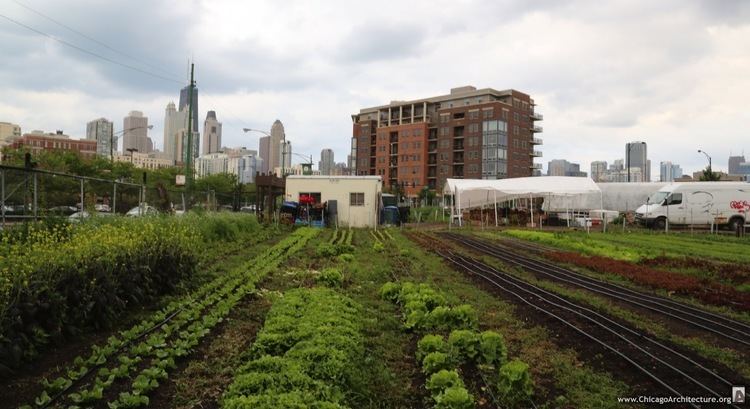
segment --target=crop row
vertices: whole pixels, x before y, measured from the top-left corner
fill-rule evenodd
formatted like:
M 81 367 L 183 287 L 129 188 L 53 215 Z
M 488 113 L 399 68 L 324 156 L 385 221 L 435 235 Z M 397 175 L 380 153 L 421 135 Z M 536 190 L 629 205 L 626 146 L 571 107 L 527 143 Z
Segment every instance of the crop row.
M 52 382 L 45 382 L 45 390 L 35 403 L 39 407 L 46 407 L 55 401 L 69 400 L 75 406 L 103 399 L 104 392 L 109 389 L 122 390 L 117 397 L 108 403 L 111 409 L 137 407 L 148 403 L 148 393 L 157 387 L 160 380 L 166 379 L 168 370 L 175 366 L 175 359 L 187 355 L 214 326 L 221 322 L 239 300 L 253 291 L 257 282 L 305 244 L 318 232 L 312 229 L 300 229 L 277 244 L 264 254 L 227 274 L 202 287 L 189 297 L 170 303 L 167 307 L 130 329 L 110 338 L 104 347 L 94 346 L 88 358 L 77 358 L 72 367 L 66 370 L 66 374 Z M 93 374 L 94 380 L 88 380 Z M 132 374 L 139 372 L 134 378 Z
M 224 395 L 222 405 L 223 409 L 308 408 L 345 408 L 346 393 L 350 388 L 364 357 L 361 316 L 361 307 L 350 299 L 327 288 L 304 288 L 287 291 L 272 307 L 261 330 L 249 352 L 250 361 L 238 369 L 233 382 Z
M 399 284 L 390 282 L 381 287 L 380 296 L 400 305 L 404 310 L 404 325 L 406 329 L 425 330 L 435 330 L 439 333 L 427 333 L 417 344 L 416 358 L 421 363 L 422 371 L 427 379 L 425 386 L 435 403 L 435 408 L 446 409 L 468 409 L 474 407 L 474 398 L 469 392 L 460 376 L 461 372 L 478 374 L 491 396 L 493 390 L 497 390 L 504 404 L 515 406 L 528 404 L 533 391 L 528 365 L 518 360 L 507 362 L 507 348 L 501 335 L 493 331 L 477 332 L 476 314 L 471 306 L 463 305 L 451 308 L 442 294 L 428 285 L 408 283 Z M 448 333 L 447 342 L 440 331 Z M 494 381 L 488 381 L 485 373 Z
M 695 298 L 710 304 L 732 306 L 741 310 L 750 310 L 750 294 L 739 291 L 730 286 L 717 283 L 678 273 L 661 270 L 656 270 L 646 266 L 597 256 L 586 257 L 576 253 L 562 252 L 548 252 L 545 256 L 552 260 L 565 263 L 569 263 L 603 273 L 620 275 L 636 283 L 656 289 L 660 289 Z

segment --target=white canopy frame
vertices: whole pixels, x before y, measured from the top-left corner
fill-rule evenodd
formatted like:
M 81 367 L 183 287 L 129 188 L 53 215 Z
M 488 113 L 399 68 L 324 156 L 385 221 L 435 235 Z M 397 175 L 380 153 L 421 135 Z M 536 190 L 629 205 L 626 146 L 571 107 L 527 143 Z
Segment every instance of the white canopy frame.
M 533 199 L 539 197 L 548 199 L 559 196 L 568 198 L 584 195 L 598 194 L 600 198 L 600 203 L 604 203 L 601 190 L 591 178 L 571 177 L 551 177 L 531 177 L 494 180 L 474 179 L 447 179 L 443 191 L 445 195 L 452 195 L 451 208 L 451 218 L 449 226 L 456 220 L 460 227 L 463 223 L 462 216 L 463 210 L 475 207 L 483 208 L 491 204 L 494 206 L 496 226 L 498 225 L 497 210 L 497 202 L 514 201 L 521 198 L 528 198 L 529 202 L 532 220 L 532 227 L 535 226 L 533 215 Z

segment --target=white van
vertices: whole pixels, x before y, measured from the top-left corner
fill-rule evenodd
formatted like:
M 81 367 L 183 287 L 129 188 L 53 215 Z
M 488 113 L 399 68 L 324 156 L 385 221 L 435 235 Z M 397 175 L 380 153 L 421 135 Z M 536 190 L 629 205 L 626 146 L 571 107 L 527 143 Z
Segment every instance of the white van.
M 750 216 L 750 183 L 742 182 L 690 182 L 686 183 L 675 183 L 665 186 L 651 196 L 646 203 L 636 210 L 636 220 L 647 226 L 652 226 L 656 229 L 664 229 L 668 219 L 670 224 L 683 225 L 726 225 L 732 230 L 745 224 Z

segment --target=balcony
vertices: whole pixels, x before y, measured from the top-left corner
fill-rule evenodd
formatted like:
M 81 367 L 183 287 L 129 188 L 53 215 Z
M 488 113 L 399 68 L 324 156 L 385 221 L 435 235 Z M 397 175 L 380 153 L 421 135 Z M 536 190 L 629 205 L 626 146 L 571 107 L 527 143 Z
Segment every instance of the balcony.
M 542 168 L 542 164 L 536 163 L 532 163 L 529 167 L 530 169 L 535 170 L 541 170 Z
M 541 126 L 537 126 L 535 125 L 530 128 L 531 132 L 539 133 L 543 132 L 543 128 Z
M 535 157 L 541 157 L 543 156 L 542 152 L 538 150 L 535 150 L 530 152 L 530 156 Z
M 535 112 L 531 112 L 530 114 L 530 118 L 535 121 L 538 121 L 543 120 L 543 115 L 540 113 Z
M 540 138 L 532 138 L 532 140 L 530 141 L 532 145 L 541 145 L 543 144 L 543 140 Z

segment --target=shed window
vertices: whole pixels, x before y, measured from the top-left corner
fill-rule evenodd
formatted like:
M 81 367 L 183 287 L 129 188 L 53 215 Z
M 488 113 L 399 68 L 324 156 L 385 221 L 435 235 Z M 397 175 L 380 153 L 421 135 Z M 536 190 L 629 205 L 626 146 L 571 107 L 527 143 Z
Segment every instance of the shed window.
M 350 205 L 353 206 L 364 206 L 364 193 L 350 193 Z

